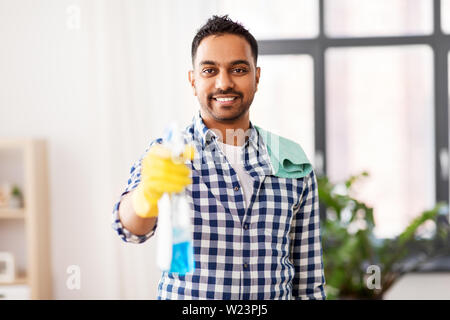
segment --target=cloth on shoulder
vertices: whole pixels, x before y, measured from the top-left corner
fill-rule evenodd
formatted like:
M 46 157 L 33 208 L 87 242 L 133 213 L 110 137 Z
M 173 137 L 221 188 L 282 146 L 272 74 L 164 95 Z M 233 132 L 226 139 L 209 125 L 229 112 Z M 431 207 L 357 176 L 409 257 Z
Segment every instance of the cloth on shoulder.
M 254 126 L 262 138 L 267 148 L 274 172 L 275 176 L 283 178 L 302 178 L 310 174 L 313 169 L 311 164 L 301 146 L 293 141 L 277 135 L 263 129 L 257 126 Z

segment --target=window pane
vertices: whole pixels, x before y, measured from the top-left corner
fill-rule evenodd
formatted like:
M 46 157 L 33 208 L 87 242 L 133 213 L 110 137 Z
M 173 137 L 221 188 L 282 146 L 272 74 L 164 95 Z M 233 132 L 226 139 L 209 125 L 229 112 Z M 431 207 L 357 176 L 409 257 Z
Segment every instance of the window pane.
M 327 131 L 327 167 L 330 180 L 335 182 L 342 181 L 365 170 L 369 171 L 369 177 L 361 181 L 356 196 L 373 207 L 376 221 L 376 235 L 382 237 L 389 237 L 400 233 L 407 224 L 424 210 L 434 206 L 434 143 L 432 50 L 426 46 L 406 46 L 400 47 L 331 49 L 326 52 L 327 115 L 326 119 Z
M 280 38 L 310 38 L 318 35 L 318 1 L 313 0 L 282 0 L 278 1 L 268 0 L 227 0 L 217 2 L 217 10 L 218 14 L 229 14 L 232 19 L 243 23 L 258 40 Z
M 450 0 L 441 0 L 441 19 L 442 29 L 444 33 L 450 33 Z
M 432 19 L 433 15 L 432 0 L 325 0 L 325 31 L 327 35 L 336 37 L 361 36 L 386 36 L 420 34 L 431 34 L 433 30 L 433 24 Z
M 267 56 L 262 56 L 258 59 L 258 63 L 261 69 L 260 83 L 250 110 L 253 123 L 273 132 L 295 141 L 300 144 L 307 155 L 309 160 L 314 164 L 314 132 L 313 89 L 313 62 L 311 57 L 306 55 L 269 55 Z

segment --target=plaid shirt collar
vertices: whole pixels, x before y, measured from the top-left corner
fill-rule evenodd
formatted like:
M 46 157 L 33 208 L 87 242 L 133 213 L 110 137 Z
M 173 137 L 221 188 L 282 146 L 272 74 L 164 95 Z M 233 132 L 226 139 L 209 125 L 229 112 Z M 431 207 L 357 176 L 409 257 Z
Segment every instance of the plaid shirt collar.
M 263 181 L 265 176 L 274 174 L 274 170 L 265 143 L 254 126 L 250 121 L 249 136 L 244 145 L 244 162 L 245 168 L 250 175 L 256 180 Z M 211 129 L 206 126 L 201 117 L 200 112 L 198 112 L 194 117 L 192 125 L 193 127 L 193 139 L 200 142 L 201 150 L 197 150 L 201 159 L 194 160 L 194 167 L 200 168 L 201 167 L 200 163 L 204 162 L 213 161 L 217 155 L 215 153 L 216 149 L 215 146 L 211 146 L 211 143 L 218 138 L 217 134 Z M 210 153 L 205 154 L 205 150 L 209 150 L 213 153 L 212 158 Z
M 212 141 L 218 138 L 217 134 L 211 129 L 207 127 L 201 117 L 200 112 L 199 112 L 193 117 L 194 137 L 195 140 L 201 141 L 202 147 L 203 148 L 207 147 Z M 249 135 L 249 139 L 245 143 L 245 148 L 250 144 L 253 149 L 254 147 L 257 151 L 259 147 L 263 147 L 265 150 L 265 147 L 261 138 L 261 146 L 258 146 L 260 137 L 256 129 L 250 121 Z

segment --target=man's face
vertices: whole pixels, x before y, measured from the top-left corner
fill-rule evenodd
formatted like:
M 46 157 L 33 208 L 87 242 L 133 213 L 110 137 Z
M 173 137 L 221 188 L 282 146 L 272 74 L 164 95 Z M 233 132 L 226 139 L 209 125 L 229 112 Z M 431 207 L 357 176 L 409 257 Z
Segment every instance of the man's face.
M 229 34 L 217 35 L 209 36 L 203 39 L 198 47 L 194 63 L 194 70 L 189 72 L 189 80 L 198 99 L 202 110 L 202 116 L 207 117 L 211 120 L 223 123 L 232 123 L 248 115 L 248 111 L 256 92 L 260 74 L 260 68 L 256 66 L 249 43 L 244 38 L 237 35 Z

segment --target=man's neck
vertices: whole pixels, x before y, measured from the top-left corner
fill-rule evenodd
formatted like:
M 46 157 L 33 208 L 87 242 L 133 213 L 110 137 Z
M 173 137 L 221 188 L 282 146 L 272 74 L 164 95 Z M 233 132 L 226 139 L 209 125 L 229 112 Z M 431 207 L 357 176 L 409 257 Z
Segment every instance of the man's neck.
M 213 130 L 217 133 L 220 133 L 220 136 L 223 143 L 231 145 L 238 146 L 243 145 L 248 138 L 250 125 L 249 117 L 248 112 L 246 115 L 232 122 L 221 122 L 211 118 L 212 117 L 205 116 L 201 114 L 202 119 L 204 123 L 209 129 Z

